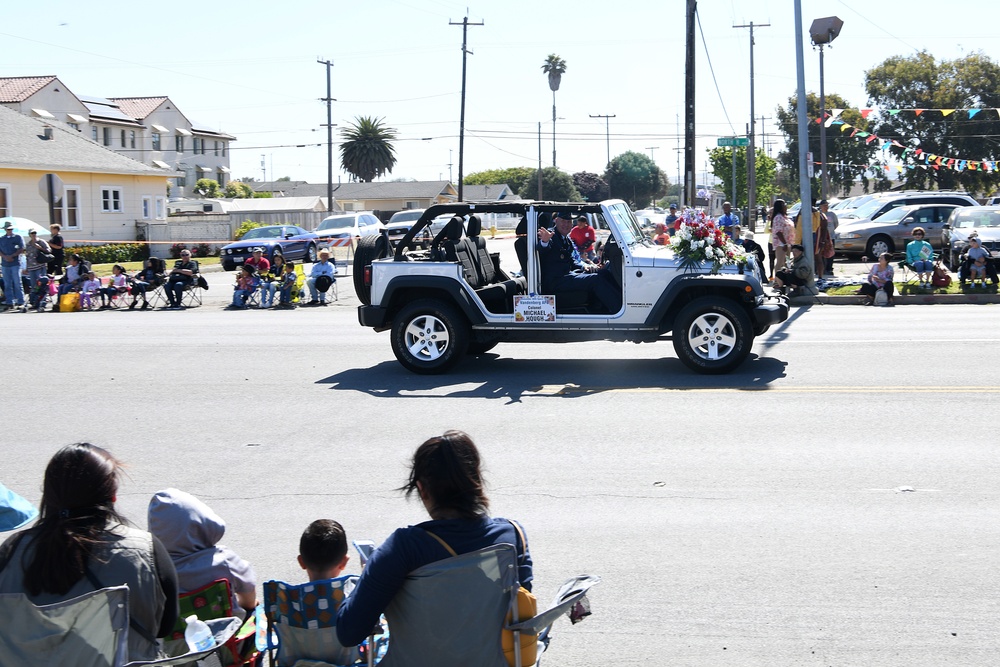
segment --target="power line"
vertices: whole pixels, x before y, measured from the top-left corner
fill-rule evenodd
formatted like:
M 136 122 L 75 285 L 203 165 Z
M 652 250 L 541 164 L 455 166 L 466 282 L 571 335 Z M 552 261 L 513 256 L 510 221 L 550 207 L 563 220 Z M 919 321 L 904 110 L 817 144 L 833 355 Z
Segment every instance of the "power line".
M 714 73 L 714 68 L 712 64 L 710 56 L 700 20 L 700 12 L 696 12 L 696 18 L 703 45 L 710 70 L 711 76 L 724 113 L 731 130 L 735 136 L 736 132 L 728 115 L 718 82 Z

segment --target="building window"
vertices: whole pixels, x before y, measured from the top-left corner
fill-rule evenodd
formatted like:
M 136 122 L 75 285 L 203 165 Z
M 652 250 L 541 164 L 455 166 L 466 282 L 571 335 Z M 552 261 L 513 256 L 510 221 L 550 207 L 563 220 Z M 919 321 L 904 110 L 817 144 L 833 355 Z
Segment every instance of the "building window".
M 120 138 L 121 148 L 126 148 L 126 130 L 122 129 L 120 133 Z
M 177 176 L 175 180 L 178 187 L 185 187 L 187 184 L 187 172 L 185 171 L 183 175 Z
M 61 224 L 64 229 L 80 229 L 79 206 L 79 187 L 74 187 L 66 186 L 64 189 L 64 195 L 61 201 Z
M 162 196 L 157 196 L 155 200 L 155 216 L 157 220 L 162 220 L 166 219 L 166 197 Z
M 67 122 L 68 126 L 75 130 L 80 131 L 80 128 L 78 123 L 71 122 Z
M 216 179 L 220 186 L 224 188 L 226 185 L 226 181 L 225 179 L 226 175 L 223 171 L 219 170 L 216 173 L 217 178 Z
M 130 131 L 129 140 L 130 148 L 135 150 L 136 146 L 136 133 L 134 130 Z
M 225 141 L 222 144 L 222 155 L 223 157 L 227 156 L 228 145 Z
M 10 185 L 0 185 L 0 217 L 6 217 L 11 214 L 10 207 Z
M 111 134 L 111 128 L 106 126 L 103 130 L 103 145 L 110 147 L 112 143 Z
M 214 143 L 214 154 L 215 156 L 219 156 L 220 152 L 220 142 L 216 141 Z
M 161 151 L 161 135 L 157 132 L 153 132 L 151 136 L 152 136 L 152 150 L 157 151 Z
M 101 200 L 102 212 L 115 213 L 122 213 L 122 189 L 118 187 L 101 187 Z
M 92 126 L 91 131 L 92 129 L 92 137 L 93 141 L 97 142 L 98 140 L 98 127 L 96 126 Z
M 175 135 L 175 151 L 179 154 L 183 154 L 184 150 L 184 139 L 183 135 Z
M 152 214 L 152 197 L 148 196 L 142 196 L 142 219 L 147 220 L 151 218 Z

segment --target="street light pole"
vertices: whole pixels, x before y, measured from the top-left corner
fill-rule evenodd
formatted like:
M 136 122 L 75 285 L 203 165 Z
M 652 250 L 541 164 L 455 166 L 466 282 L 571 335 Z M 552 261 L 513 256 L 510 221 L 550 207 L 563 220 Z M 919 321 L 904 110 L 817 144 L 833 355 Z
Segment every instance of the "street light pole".
M 821 107 L 820 118 L 820 148 L 821 184 L 821 199 L 827 199 L 829 190 L 829 176 L 827 166 L 827 155 L 825 105 L 824 46 L 829 44 L 838 36 L 843 25 L 843 21 L 834 16 L 814 20 L 810 28 L 810 33 L 814 46 L 818 47 L 820 60 L 820 103 Z
M 594 114 L 590 114 L 589 118 L 604 118 L 606 121 L 606 136 L 607 158 L 607 170 L 610 166 L 610 135 L 609 124 L 610 118 L 616 117 L 615 113 L 610 115 Z M 608 195 L 611 199 L 611 193 L 610 172 L 609 170 Z

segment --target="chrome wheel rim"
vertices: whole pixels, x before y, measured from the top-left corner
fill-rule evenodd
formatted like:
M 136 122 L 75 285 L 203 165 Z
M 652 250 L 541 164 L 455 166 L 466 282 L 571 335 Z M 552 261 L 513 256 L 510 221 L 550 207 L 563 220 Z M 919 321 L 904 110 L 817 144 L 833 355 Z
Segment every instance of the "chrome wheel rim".
M 720 313 L 709 312 L 699 315 L 691 324 L 688 331 L 688 338 L 689 346 L 695 355 L 704 360 L 711 361 L 719 361 L 728 356 L 735 348 L 737 344 L 736 328 L 732 320 Z
M 441 358 L 447 350 L 450 344 L 449 330 L 443 321 L 432 315 L 422 315 L 411 320 L 404 332 L 404 344 L 412 357 L 420 362 L 432 362 Z

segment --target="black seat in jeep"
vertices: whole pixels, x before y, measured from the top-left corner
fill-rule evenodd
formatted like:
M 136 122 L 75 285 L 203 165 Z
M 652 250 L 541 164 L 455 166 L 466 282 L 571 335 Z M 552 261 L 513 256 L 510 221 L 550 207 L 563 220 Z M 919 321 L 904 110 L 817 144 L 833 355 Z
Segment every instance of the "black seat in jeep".
M 476 260 L 477 252 L 475 245 L 469 238 L 463 236 L 464 229 L 463 220 L 460 216 L 455 216 L 448 222 L 444 231 L 445 237 L 441 244 L 444 254 L 445 261 L 459 262 L 462 266 L 465 279 L 473 289 L 481 287 L 482 283 Z

